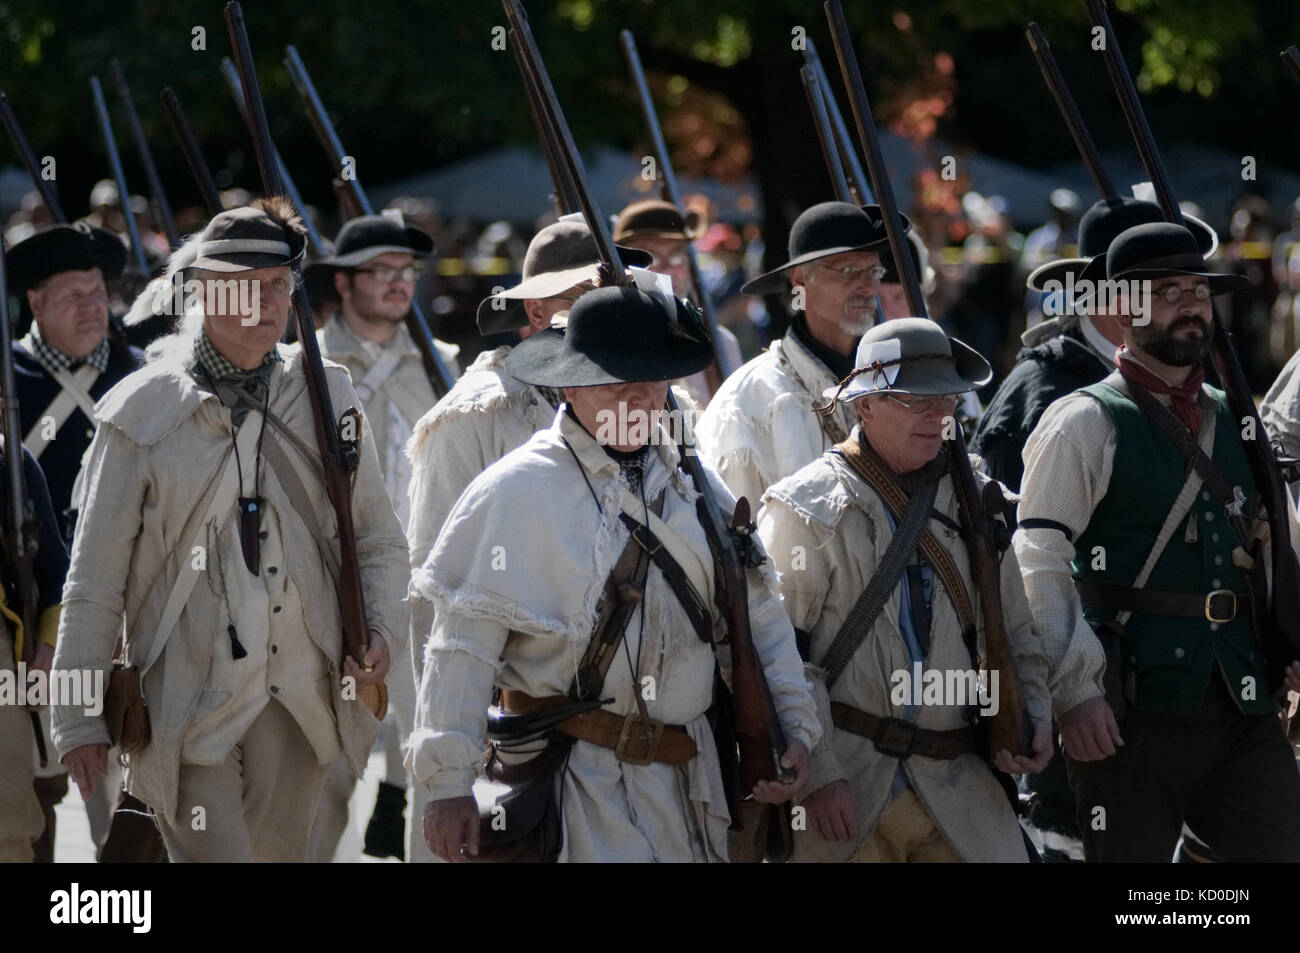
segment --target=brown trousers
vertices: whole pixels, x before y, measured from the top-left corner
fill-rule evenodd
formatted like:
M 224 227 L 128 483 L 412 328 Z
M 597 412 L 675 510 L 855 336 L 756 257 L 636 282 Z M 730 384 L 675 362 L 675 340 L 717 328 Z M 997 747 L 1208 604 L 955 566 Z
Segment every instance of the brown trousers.
M 883 811 L 871 836 L 863 844 L 853 860 L 864 863 L 916 863 L 961 862 L 961 858 L 948 845 L 933 818 L 910 787 L 900 792 Z

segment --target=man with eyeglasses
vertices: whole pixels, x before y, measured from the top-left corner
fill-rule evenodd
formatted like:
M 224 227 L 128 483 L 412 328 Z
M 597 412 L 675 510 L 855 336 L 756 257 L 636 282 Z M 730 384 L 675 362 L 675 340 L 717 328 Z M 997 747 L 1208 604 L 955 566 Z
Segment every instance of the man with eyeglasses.
M 324 487 L 301 349 L 279 344 L 288 319 L 295 268 L 306 247 L 305 227 L 287 198 L 275 197 L 217 214 L 208 224 L 187 278 L 201 284 L 177 333 L 154 343 L 148 364 L 113 389 L 97 406 L 100 423 L 86 463 L 87 503 L 75 537 L 54 663 L 55 671 L 109 673 L 118 635 L 125 630 L 125 664 L 139 671 L 138 688 L 128 695 L 142 706 L 149 732 L 141 748 L 126 755 L 126 788 L 153 810 L 171 861 L 305 861 L 318 799 L 331 765 L 344 756 L 356 777 L 363 772 L 380 726 L 362 700 L 361 688 L 384 681 L 391 658 L 406 651 L 406 546 L 384 483 L 369 421 L 355 421 L 359 464 L 353 478 L 352 515 L 371 645 L 362 659 L 344 658 L 334 511 Z M 53 740 L 84 796 L 89 796 L 104 772 L 110 736 L 105 716 L 76 706 L 58 706 L 53 713 Z M 326 361 L 323 375 L 339 417 L 361 403 L 344 369 Z
M 1209 272 L 1193 232 L 1181 226 L 1156 222 L 1129 227 L 1110 242 L 1104 275 L 1119 289 L 1116 319 L 1124 343 L 1113 374 L 1051 404 L 1028 439 L 1016 551 L 1051 671 L 1049 681 L 1087 861 L 1169 862 L 1186 821 L 1221 861 L 1300 861 L 1300 784 L 1293 752 L 1278 722 L 1275 694 L 1300 688 L 1300 662 L 1287 664 L 1278 683 L 1271 684 L 1255 618 L 1267 618 L 1269 545 L 1291 545 L 1291 540 L 1269 540 L 1243 439 L 1266 439 L 1245 434 L 1221 390 L 1205 385 L 1202 364 L 1214 332 L 1210 297 L 1240 288 L 1244 278 Z
M 1001 751 L 987 764 L 982 724 L 997 690 L 990 680 L 985 697 L 977 689 L 985 621 L 974 601 L 975 586 L 964 536 L 972 531 L 957 503 L 946 437 L 962 395 L 988 381 L 992 370 L 984 358 L 925 318 L 902 317 L 868 330 L 858 346 L 855 369 L 844 384 L 828 389 L 824 410 L 848 406 L 857 419 L 849 437 L 767 491 L 757 528 L 778 572 L 783 599 L 814 685 L 824 736 L 813 752 L 804 806 L 809 824 L 795 834 L 795 860 L 882 862 L 1024 862 L 1026 853 L 1014 811 L 992 768 L 1008 773 L 1039 772 L 1051 756 L 1046 670 L 1014 555 L 1007 551 L 997 565 L 1005 625 L 1034 730 L 1032 758 Z M 980 488 L 996 486 L 979 474 Z
M 734 494 L 756 502 L 770 485 L 818 458 L 828 448 L 846 438 L 854 423 L 847 408 L 838 405 L 825 417 L 812 412 L 822 393 L 852 372 L 856 346 L 863 334 L 877 322 L 876 297 L 884 272 L 879 253 L 888 245 L 878 206 L 859 207 L 839 202 L 826 202 L 808 208 L 795 220 L 788 242 L 789 260 L 778 268 L 748 282 L 741 290 L 747 294 L 775 294 L 792 285 L 792 321 L 787 334 L 728 378 L 713 397 L 695 432 L 703 458 L 718 470 Z
M 552 424 L 562 398 L 550 389 L 523 383 L 508 374 L 504 364 L 514 345 L 504 344 L 481 354 L 443 399 L 419 421 L 409 448 L 413 471 L 410 489 L 409 557 L 412 570 L 423 566 L 451 509 L 467 486 L 489 466 Z M 477 325 L 482 335 L 515 335 L 522 340 L 550 327 L 553 320 L 567 315 L 576 300 L 595 287 L 598 277 L 596 241 L 579 213 L 539 230 L 526 251 L 521 282 L 484 299 L 477 310 Z M 414 596 L 411 601 L 411 651 L 418 685 L 423 666 L 425 646 L 433 627 L 433 608 L 429 602 Z M 426 787 L 416 785 L 412 809 L 413 823 L 408 842 L 411 862 L 432 862 L 436 859 L 423 839 L 418 821 L 430 797 Z M 620 255 L 625 264 L 646 267 L 651 261 L 650 254 L 620 245 Z
M 310 278 L 329 276 L 340 303 L 339 310 L 317 334 L 322 355 L 347 367 L 370 423 L 392 504 L 404 529 L 408 523 L 411 468 L 405 449 L 418 421 L 436 404 L 436 397 L 418 349 L 405 325 L 423 260 L 435 253 L 434 239 L 422 230 L 406 224 L 399 211 L 391 210 L 382 214 L 357 217 L 345 223 L 336 237 L 334 256 L 306 268 Z M 375 856 L 403 856 L 406 775 L 399 746 L 414 724 L 414 675 L 405 657 L 395 661 L 389 683 L 390 730 L 385 735 L 386 771 L 367 830 L 364 850 Z M 329 863 L 348 822 L 348 806 L 355 784 L 348 764 L 341 758 L 325 787 L 312 839 L 311 860 Z M 435 338 L 434 345 L 453 374 L 459 373 L 458 348 Z
M 653 257 L 648 270 L 671 276 L 675 295 L 697 300 L 701 290 L 693 287 L 689 257 L 689 243 L 704 233 L 699 213 L 692 211 L 684 213 L 667 201 L 651 199 L 634 202 L 623 209 L 616 219 L 612 238 L 619 244 L 645 251 Z M 724 353 L 733 367 L 739 367 L 743 362 L 740 347 L 734 333 L 719 324 L 715 347 Z M 711 399 L 705 372 L 701 371 L 681 381 L 701 407 L 706 407 Z

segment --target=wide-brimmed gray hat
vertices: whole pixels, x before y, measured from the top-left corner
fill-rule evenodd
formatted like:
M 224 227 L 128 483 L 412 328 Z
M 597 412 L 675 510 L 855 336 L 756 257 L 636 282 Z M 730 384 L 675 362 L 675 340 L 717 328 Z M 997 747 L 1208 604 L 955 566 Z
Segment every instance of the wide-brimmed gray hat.
M 586 281 L 595 281 L 598 277 L 598 255 L 594 238 L 585 222 L 568 220 L 556 222 L 539 231 L 530 242 L 524 259 L 522 279 L 519 284 L 483 299 L 477 310 L 477 325 L 481 334 L 488 335 L 524 327 L 528 322 L 522 306 L 524 300 L 552 297 Z M 648 252 L 616 245 L 624 266 L 648 267 L 654 259 Z
M 885 322 L 870 329 L 860 340 L 855 357 L 855 370 L 846 384 L 827 389 L 823 395 L 828 401 L 851 402 L 865 395 L 884 392 L 924 395 L 957 394 L 975 390 L 992 380 L 992 368 L 985 358 L 966 344 L 945 334 L 938 324 L 925 318 L 908 317 Z

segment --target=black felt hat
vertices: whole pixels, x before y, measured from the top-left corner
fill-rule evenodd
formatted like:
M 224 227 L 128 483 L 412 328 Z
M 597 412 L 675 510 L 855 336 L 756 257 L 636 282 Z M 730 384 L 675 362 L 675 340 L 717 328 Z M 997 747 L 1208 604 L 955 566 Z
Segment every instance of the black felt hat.
M 211 272 L 234 273 L 250 270 L 293 265 L 305 255 L 307 236 L 281 224 L 266 211 L 254 205 L 224 210 L 211 218 L 203 231 L 192 268 Z
M 1157 222 L 1134 226 L 1121 233 L 1112 241 L 1106 257 L 1106 278 L 1115 281 L 1136 281 L 1185 276 L 1202 278 L 1209 282 L 1212 294 L 1221 294 L 1241 289 L 1249 283 L 1245 276 L 1211 272 L 1205 262 L 1196 238 L 1188 228 L 1171 223 Z
M 746 283 L 741 290 L 743 294 L 756 295 L 780 293 L 787 285 L 785 271 L 819 259 L 846 252 L 884 250 L 889 246 L 880 208 L 876 205 L 857 206 L 834 201 L 816 204 L 802 212 L 792 226 L 788 241 L 789 260 L 784 264 Z M 903 216 L 904 228 L 910 228 L 910 222 Z
M 1161 209 L 1155 204 L 1134 198 L 1117 196 L 1094 203 L 1080 219 L 1078 230 L 1078 257 L 1054 260 L 1041 265 L 1028 276 L 1026 283 L 1033 290 L 1046 292 L 1045 286 L 1049 280 L 1065 284 L 1072 273 L 1074 281 L 1101 281 L 1106 277 L 1105 258 L 1112 241 L 1122 232 L 1137 225 L 1165 221 Z M 1218 245 L 1217 235 L 1208 224 L 1195 217 L 1184 215 L 1187 226 L 1195 236 L 1202 256 L 1207 258 L 1213 255 Z
M 127 258 L 127 247 L 111 232 L 80 222 L 73 225 L 58 225 L 47 228 L 14 245 L 6 254 L 7 275 L 12 291 L 18 296 L 56 274 L 68 271 L 81 271 L 99 268 L 106 281 L 118 277 L 124 268 Z
M 508 355 L 505 366 L 508 374 L 525 383 L 556 388 L 671 380 L 695 374 L 709 365 L 715 356 L 698 310 L 686 300 L 628 287 L 597 288 L 584 295 L 572 306 L 565 329 L 552 327 L 528 337 Z

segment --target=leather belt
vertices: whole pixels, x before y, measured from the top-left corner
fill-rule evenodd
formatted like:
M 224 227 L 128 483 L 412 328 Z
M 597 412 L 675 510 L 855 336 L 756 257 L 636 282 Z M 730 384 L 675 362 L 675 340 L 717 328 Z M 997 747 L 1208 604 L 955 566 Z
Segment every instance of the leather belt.
M 1249 615 L 1251 599 L 1249 594 L 1237 593 L 1227 589 L 1217 589 L 1207 594 L 1154 590 L 1080 580 L 1075 581 L 1083 607 L 1113 612 L 1126 611 L 1155 615 L 1194 618 L 1204 618 L 1213 623 L 1231 622 L 1239 615 Z
M 593 710 L 575 715 L 559 723 L 554 730 L 571 737 L 614 750 L 619 760 L 627 764 L 644 765 L 656 762 L 672 765 L 684 765 L 696 756 L 697 750 L 684 726 L 642 721 L 637 713 L 621 716 L 602 710 Z M 573 703 L 567 696 L 554 696 L 538 699 L 519 691 L 502 689 L 499 707 L 513 714 L 524 714 Z
M 979 752 L 977 729 L 971 726 L 943 731 L 919 728 L 908 722 L 892 717 L 882 718 L 840 702 L 831 702 L 832 719 L 835 727 L 871 740 L 879 752 L 902 760 L 915 755 L 947 761 L 965 753 Z

